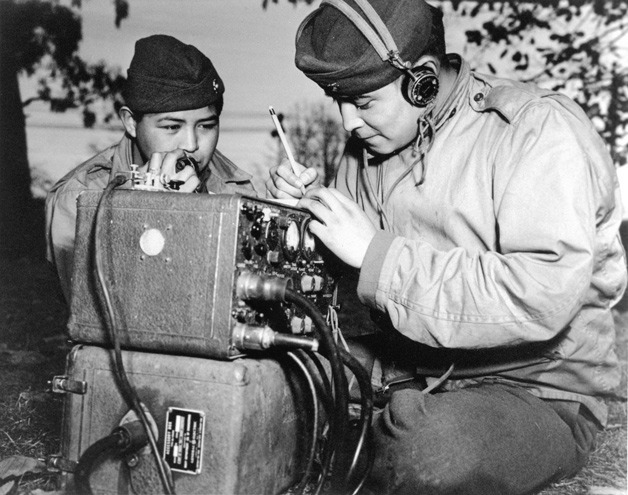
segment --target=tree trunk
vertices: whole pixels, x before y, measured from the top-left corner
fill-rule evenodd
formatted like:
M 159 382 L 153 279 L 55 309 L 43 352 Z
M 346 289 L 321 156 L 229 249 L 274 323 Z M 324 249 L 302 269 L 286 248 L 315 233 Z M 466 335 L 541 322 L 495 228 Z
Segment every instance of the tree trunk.
M 0 53 L 1 60 L 0 67 L 0 254 L 20 255 L 28 249 L 34 234 L 44 234 L 32 232 L 32 196 L 30 188 L 31 180 L 27 152 L 25 122 L 18 80 L 17 68 L 11 53 Z

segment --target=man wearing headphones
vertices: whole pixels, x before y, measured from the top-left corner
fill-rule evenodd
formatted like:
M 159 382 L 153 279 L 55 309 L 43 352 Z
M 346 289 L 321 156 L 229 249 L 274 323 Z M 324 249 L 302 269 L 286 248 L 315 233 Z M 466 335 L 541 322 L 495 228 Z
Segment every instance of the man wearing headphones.
M 621 298 L 627 284 L 624 251 L 617 233 L 621 218 L 619 191 L 614 168 L 604 144 L 581 109 L 567 97 L 529 85 L 474 73 L 458 55 L 446 54 L 441 12 L 421 0 L 325 0 L 300 26 L 296 41 L 296 66 L 337 102 L 349 139 L 332 188 L 319 188 L 314 169 L 304 169 L 296 176 L 286 163 L 272 170 L 267 192 L 277 198 L 300 198 L 299 204 L 318 219 L 310 224 L 312 233 L 349 266 L 359 270 L 357 291 L 361 301 L 370 308 L 380 331 L 371 338 L 377 366 L 371 365 L 373 382 L 390 392 L 375 413 L 372 427 L 374 464 L 365 487 L 373 493 L 457 494 L 500 495 L 533 493 L 557 479 L 574 474 L 583 466 L 608 415 L 602 397 L 612 394 L 619 381 L 611 307 Z
M 181 192 L 247 193 L 255 194 L 250 175 L 239 168 L 216 149 L 219 133 L 219 120 L 223 105 L 224 85 L 211 61 L 194 46 L 185 44 L 173 37 L 159 34 L 137 40 L 123 91 L 125 105 L 118 111 L 126 132 L 120 142 L 99 153 L 64 176 L 49 192 L 46 202 L 47 257 L 57 270 L 65 297 L 69 302 L 77 210 L 76 199 L 83 190 L 104 190 L 109 182 L 120 173 L 129 173 L 133 164 L 137 164 L 140 172 L 149 172 L 158 179 L 151 185 L 159 189 L 175 189 Z M 122 187 L 131 187 L 129 182 Z

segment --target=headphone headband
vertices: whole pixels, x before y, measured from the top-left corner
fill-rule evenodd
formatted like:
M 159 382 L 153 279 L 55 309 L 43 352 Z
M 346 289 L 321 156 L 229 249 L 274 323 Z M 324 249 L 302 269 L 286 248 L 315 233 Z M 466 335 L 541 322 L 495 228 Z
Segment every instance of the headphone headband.
M 370 4 L 365 0 L 355 0 L 357 4 L 370 22 L 373 24 L 374 28 L 354 9 L 349 6 L 344 0 L 322 0 L 321 6 L 325 4 L 332 6 L 341 11 L 358 29 L 367 39 L 383 61 L 387 61 L 400 70 L 405 71 L 411 67 L 409 63 L 402 60 L 399 54 L 398 48 L 392 36 L 381 18 Z

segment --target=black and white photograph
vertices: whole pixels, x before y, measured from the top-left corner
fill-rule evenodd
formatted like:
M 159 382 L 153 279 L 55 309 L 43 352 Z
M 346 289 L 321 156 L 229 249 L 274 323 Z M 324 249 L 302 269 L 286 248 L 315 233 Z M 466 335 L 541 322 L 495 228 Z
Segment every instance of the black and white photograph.
M 628 1 L 615 0 L 0 0 L 0 495 L 628 495 L 628 447 Z

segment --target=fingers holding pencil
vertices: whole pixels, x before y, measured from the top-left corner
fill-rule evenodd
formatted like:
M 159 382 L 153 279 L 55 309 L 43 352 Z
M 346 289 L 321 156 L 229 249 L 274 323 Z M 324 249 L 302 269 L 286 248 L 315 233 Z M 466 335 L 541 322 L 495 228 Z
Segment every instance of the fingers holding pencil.
M 299 199 L 304 196 L 303 191 L 305 185 L 309 189 L 319 187 L 318 174 L 314 168 L 306 168 L 297 163 L 300 173 L 296 174 L 286 159 L 280 165 L 272 167 L 269 172 L 269 176 L 266 182 L 267 196 L 276 199 Z

